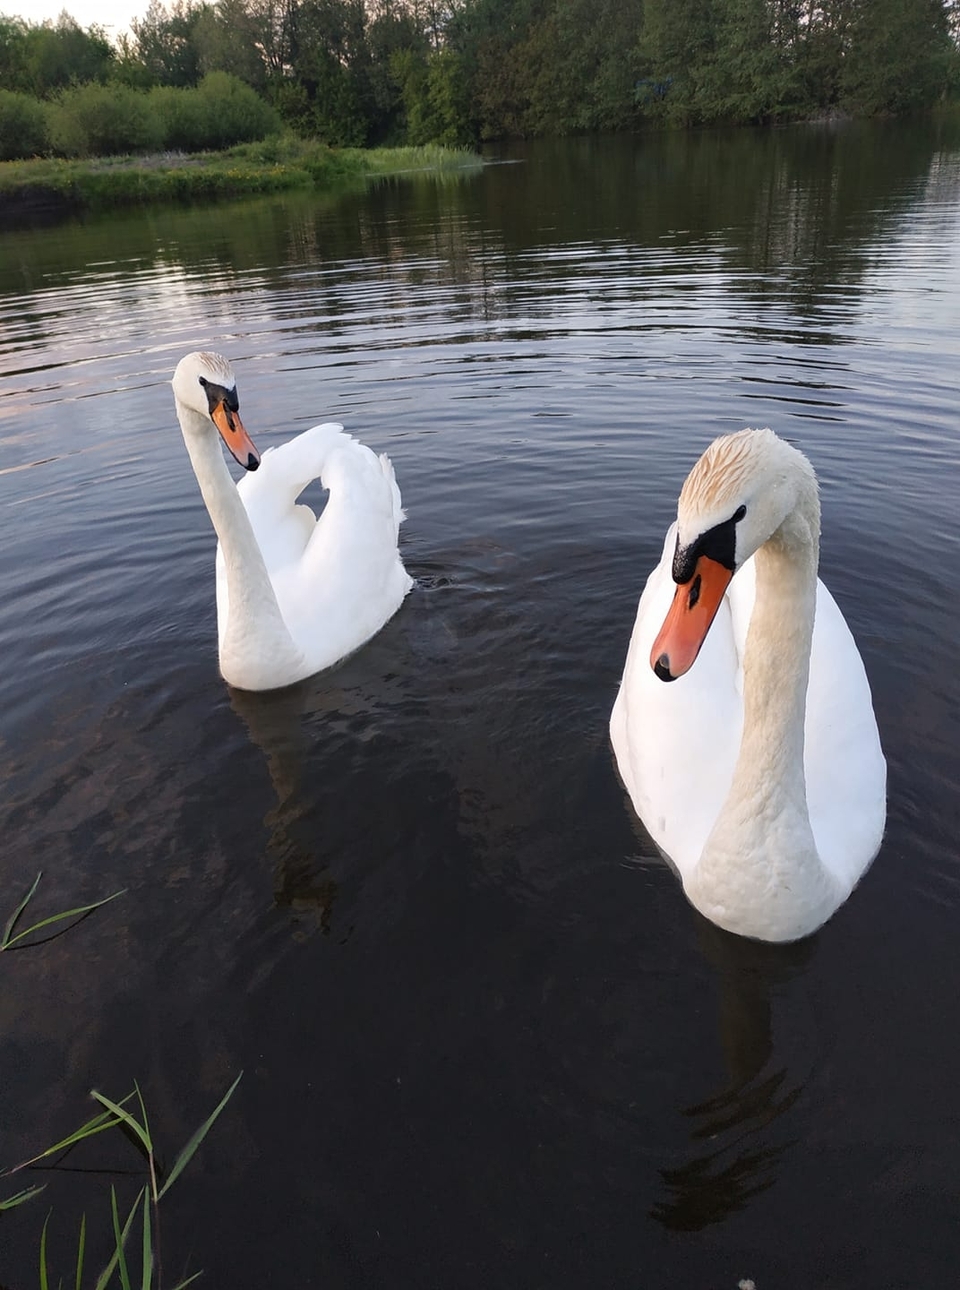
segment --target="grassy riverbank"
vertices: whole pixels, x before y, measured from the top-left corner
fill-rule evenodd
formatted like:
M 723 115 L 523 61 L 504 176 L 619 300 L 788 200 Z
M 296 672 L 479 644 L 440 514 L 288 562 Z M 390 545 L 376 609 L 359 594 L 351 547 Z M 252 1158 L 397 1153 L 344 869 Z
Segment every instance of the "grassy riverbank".
M 413 172 L 439 173 L 481 166 L 481 159 L 469 151 L 429 145 L 394 149 L 337 149 L 285 135 L 224 150 L 197 154 L 166 153 L 143 157 L 116 157 L 84 160 L 38 159 L 0 163 L 0 225 L 8 226 L 85 212 L 146 203 L 222 199 L 294 189 L 328 190 L 389 175 Z

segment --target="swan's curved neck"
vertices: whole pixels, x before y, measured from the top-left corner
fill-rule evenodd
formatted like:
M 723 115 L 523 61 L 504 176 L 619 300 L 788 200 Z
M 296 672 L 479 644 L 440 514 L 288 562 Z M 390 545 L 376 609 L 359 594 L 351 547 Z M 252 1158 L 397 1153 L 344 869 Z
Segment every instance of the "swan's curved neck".
M 735 900 L 740 909 L 737 926 L 731 918 L 715 919 L 733 930 L 774 939 L 792 939 L 790 922 L 816 908 L 835 905 L 834 880 L 821 863 L 810 824 L 804 770 L 804 723 L 815 612 L 819 539 L 819 505 L 814 484 L 771 538 L 755 553 L 756 597 L 745 646 L 743 665 L 743 733 L 730 791 L 702 853 L 695 877 L 700 907 L 721 909 Z M 783 896 L 782 927 L 778 926 L 780 892 Z M 751 927 L 751 914 L 758 919 L 756 930 Z
M 177 411 L 184 439 L 203 498 L 218 538 L 225 565 L 229 608 L 220 643 L 221 662 L 255 655 L 249 666 L 259 667 L 261 658 L 267 663 L 280 661 L 297 652 L 281 614 L 264 560 L 242 501 L 224 460 L 219 441 L 203 417 L 177 400 Z M 234 684 L 244 684 L 241 679 L 226 675 Z
M 752 801 L 776 793 L 781 799 L 779 806 L 794 810 L 808 821 L 803 763 L 804 747 L 804 721 L 816 598 L 818 542 L 804 537 L 792 540 L 781 528 L 755 554 L 756 596 L 744 650 L 743 671 L 743 733 L 730 798 L 747 797 Z

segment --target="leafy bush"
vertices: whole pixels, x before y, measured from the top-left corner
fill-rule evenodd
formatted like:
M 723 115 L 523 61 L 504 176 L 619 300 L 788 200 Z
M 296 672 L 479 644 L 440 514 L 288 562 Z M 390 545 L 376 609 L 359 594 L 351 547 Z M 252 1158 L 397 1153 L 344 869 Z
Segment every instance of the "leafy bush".
M 221 71 L 214 71 L 205 76 L 196 90 L 207 110 L 212 140 L 209 146 L 217 148 L 260 139 L 280 131 L 281 123 L 278 115 L 270 105 L 258 96 L 256 92 L 236 77 Z
M 168 148 L 195 151 L 217 149 L 237 143 L 258 140 L 280 130 L 280 120 L 275 111 L 248 86 L 228 73 L 217 71 L 207 74 L 196 89 L 159 87 L 151 91 L 148 99 L 151 110 L 162 124 L 164 146 Z
M 0 89 L 0 161 L 25 158 L 41 154 L 47 150 L 49 142 L 46 112 L 42 104 L 37 100 L 27 95 Z
M 160 120 L 148 107 L 147 96 L 120 84 L 102 85 L 90 83 L 63 91 L 51 108 L 50 119 L 51 144 L 56 152 L 69 156 L 107 156 L 128 153 L 143 153 L 158 148 L 162 142 L 162 128 Z
M 206 106 L 201 100 L 197 90 L 166 86 L 152 88 L 147 95 L 148 107 L 160 125 L 162 143 L 165 148 L 187 152 L 209 149 L 209 133 L 206 117 Z

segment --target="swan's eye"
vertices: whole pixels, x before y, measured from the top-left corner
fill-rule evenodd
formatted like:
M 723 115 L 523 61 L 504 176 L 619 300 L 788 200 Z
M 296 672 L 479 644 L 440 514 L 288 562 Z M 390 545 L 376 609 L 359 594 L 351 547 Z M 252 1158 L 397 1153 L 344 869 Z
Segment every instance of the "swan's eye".
M 709 529 L 685 547 L 681 547 L 678 537 L 672 565 L 672 577 L 677 584 L 686 584 L 694 579 L 697 561 L 703 555 L 732 572 L 736 569 L 736 523 L 746 514 L 746 507 L 741 507 L 734 515 Z M 691 587 L 691 609 L 699 597 L 701 589 Z
M 732 520 L 736 523 L 743 519 L 746 514 L 746 506 L 742 504 L 733 515 Z
M 198 379 L 199 383 L 202 387 L 206 388 L 208 384 L 206 378 L 201 375 Z

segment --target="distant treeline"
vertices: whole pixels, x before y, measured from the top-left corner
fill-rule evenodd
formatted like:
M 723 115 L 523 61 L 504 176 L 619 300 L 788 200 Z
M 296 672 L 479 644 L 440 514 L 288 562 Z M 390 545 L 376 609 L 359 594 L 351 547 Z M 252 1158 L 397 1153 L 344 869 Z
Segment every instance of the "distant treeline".
M 97 25 L 83 31 L 68 15 L 42 25 L 0 16 L 0 157 L 219 145 L 256 137 L 282 126 L 339 146 L 439 143 L 467 146 L 495 138 L 637 128 L 648 123 L 675 125 L 788 121 L 835 113 L 866 115 L 919 111 L 960 93 L 960 0 L 445 0 L 174 0 L 168 6 L 157 0 L 115 42 Z

